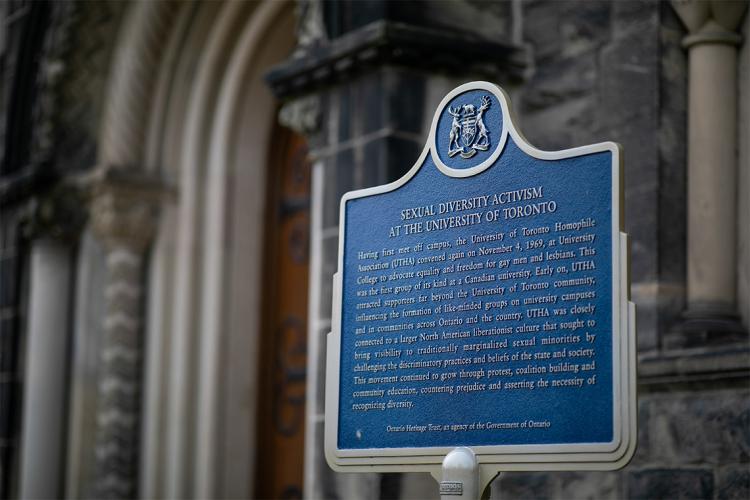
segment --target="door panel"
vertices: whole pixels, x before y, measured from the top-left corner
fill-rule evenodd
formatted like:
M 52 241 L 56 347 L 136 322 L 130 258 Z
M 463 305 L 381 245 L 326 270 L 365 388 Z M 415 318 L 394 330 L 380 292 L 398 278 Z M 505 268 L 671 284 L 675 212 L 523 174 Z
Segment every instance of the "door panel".
M 308 277 L 310 167 L 307 156 L 307 146 L 303 137 L 277 125 L 274 135 L 269 176 L 264 282 L 264 312 L 260 368 L 260 399 L 258 403 L 259 418 L 256 481 L 255 493 L 257 498 L 291 499 L 302 498 L 304 446 Z

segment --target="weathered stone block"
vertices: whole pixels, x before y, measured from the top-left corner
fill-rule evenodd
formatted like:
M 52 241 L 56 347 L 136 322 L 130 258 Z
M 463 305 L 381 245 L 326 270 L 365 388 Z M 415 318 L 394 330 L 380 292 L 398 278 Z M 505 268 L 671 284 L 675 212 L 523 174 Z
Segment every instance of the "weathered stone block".
M 684 281 L 672 283 L 662 279 L 659 286 L 659 294 L 658 329 L 660 333 L 659 344 L 665 346 L 665 335 L 674 329 L 675 325 L 679 324 L 683 319 L 682 314 L 686 306 L 686 285 Z M 663 260 L 670 260 L 670 255 L 673 260 L 683 264 L 682 268 L 684 274 L 684 253 L 676 252 L 670 252 L 662 244 Z M 667 264 L 661 264 L 662 272 L 667 266 Z M 684 245 L 678 248 L 684 249 Z
M 648 404 L 644 404 L 643 398 L 638 398 L 638 435 L 636 451 L 629 465 L 631 467 L 637 467 L 642 465 L 648 463 L 650 455 L 651 446 L 649 432 L 649 428 L 646 424 L 650 417 L 649 408 L 650 408 Z
M 427 500 L 440 499 L 438 482 L 428 473 L 407 473 L 402 474 L 400 499 L 420 499 Z
M 543 0 L 523 3 L 524 19 L 533 19 L 534 22 L 525 22 L 524 37 L 526 41 L 531 43 L 539 60 L 564 55 L 573 56 L 595 49 L 610 38 L 610 17 L 612 2 L 598 1 L 579 2 L 575 1 L 555 1 Z
M 655 462 L 689 464 L 723 464 L 750 460 L 750 390 L 724 390 L 720 391 L 700 393 L 650 394 L 642 397 L 643 404 L 648 406 L 649 419 L 639 424 L 647 427 L 650 443 L 650 459 Z
M 527 499 L 531 498 L 540 499 L 548 499 L 553 497 L 554 489 L 554 484 L 551 474 L 531 473 L 518 473 L 512 472 L 503 474 L 491 484 L 491 498 L 494 500 L 500 500 Z
M 658 26 L 655 22 L 649 30 L 639 30 L 613 41 L 601 51 L 600 64 L 602 105 L 600 109 L 602 123 L 610 126 L 639 120 L 648 129 L 655 130 L 657 124 L 655 120 L 659 94 L 659 71 L 658 49 L 659 35 Z
M 576 137 L 579 133 L 576 124 L 580 125 L 580 121 L 586 116 L 590 117 L 594 102 L 590 95 L 568 100 L 555 106 L 524 115 L 522 119 L 522 130 L 529 141 L 537 147 L 547 150 L 557 150 L 569 148 L 573 145 L 582 145 L 591 141 L 577 142 Z
M 633 471 L 627 475 L 627 497 L 634 499 L 706 499 L 712 497 L 714 487 L 713 472 L 709 469 L 653 469 L 649 470 Z
M 558 492 L 556 497 L 562 499 L 591 500 L 603 500 L 610 499 L 614 500 L 622 498 L 622 490 L 620 474 L 615 472 L 570 472 L 568 473 L 555 473 L 554 477 L 558 483 Z
M 750 496 L 750 464 L 746 463 L 742 463 L 734 466 L 724 467 L 719 469 L 716 474 L 716 496 L 717 500 L 747 500 Z
M 631 249 L 631 275 L 632 283 L 652 283 L 656 281 L 658 270 L 657 249 L 657 218 L 656 207 L 658 199 L 657 188 L 653 186 L 640 189 L 626 190 L 625 197 L 625 230 L 629 234 Z
M 521 88 L 521 100 L 517 104 L 523 114 L 552 107 L 573 99 L 589 96 L 596 91 L 596 85 L 598 76 L 596 52 L 588 52 L 578 57 L 552 60 L 538 65 L 535 69 L 532 78 Z
M 631 299 L 637 306 L 636 322 L 637 334 L 637 348 L 638 352 L 643 352 L 657 349 L 659 345 L 659 305 L 657 291 L 657 285 L 651 281 L 644 283 L 633 283 L 631 287 Z
M 613 37 L 617 38 L 635 32 L 649 31 L 658 21 L 660 2 L 653 0 L 629 0 L 613 2 L 612 9 L 612 25 Z

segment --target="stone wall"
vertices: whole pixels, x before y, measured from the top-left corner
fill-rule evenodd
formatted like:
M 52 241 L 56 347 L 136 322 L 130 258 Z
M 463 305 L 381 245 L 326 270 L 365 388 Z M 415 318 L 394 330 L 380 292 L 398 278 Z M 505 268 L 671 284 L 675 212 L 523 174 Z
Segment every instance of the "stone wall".
M 653 2 L 587 2 L 583 10 L 580 3 L 538 1 L 524 4 L 524 38 L 534 49 L 532 78 L 519 90 L 521 126 L 531 142 L 545 149 L 557 149 L 606 140 L 621 142 L 625 152 L 625 227 L 631 238 L 632 294 L 638 309 L 638 346 L 640 354 L 638 451 L 630 465 L 622 471 L 606 473 L 509 473 L 493 484 L 492 498 L 746 498 L 750 493 L 750 431 L 750 396 L 747 374 L 747 344 L 725 347 L 708 345 L 694 351 L 671 351 L 663 348 L 662 337 L 678 325 L 685 297 L 686 58 L 680 43 L 685 32 L 669 4 Z M 720 358 L 719 351 L 735 352 L 734 357 Z
M 622 143 L 625 150 L 625 227 L 631 238 L 632 291 L 638 310 L 638 344 L 642 367 L 639 388 L 639 447 L 631 464 L 621 472 L 591 473 L 507 474 L 493 484 L 493 498 L 746 498 L 750 493 L 750 431 L 750 394 L 748 390 L 746 345 L 737 346 L 738 365 L 714 361 L 711 367 L 701 366 L 698 355 L 710 359 L 719 347 L 707 346 L 694 352 L 672 352 L 662 348 L 662 336 L 677 326 L 684 305 L 685 265 L 686 59 L 680 42 L 685 33 L 669 4 L 652 2 L 586 3 L 586 13 L 575 3 L 540 1 L 524 5 L 524 39 L 534 47 L 534 73 L 521 92 L 520 113 L 524 131 L 532 142 L 543 148 L 554 149 L 610 139 Z
M 660 343 L 659 331 L 673 323 L 684 306 L 685 227 L 684 204 L 685 176 L 685 56 L 680 46 L 681 28 L 669 5 L 652 2 L 564 2 L 535 1 L 523 4 L 523 34 L 533 53 L 531 76 L 520 89 L 516 103 L 522 128 L 530 141 L 539 148 L 553 150 L 612 140 L 623 145 L 625 153 L 625 229 L 631 239 L 632 295 L 638 306 L 638 347 L 642 350 L 657 349 Z
M 612 139 L 622 144 L 625 152 L 625 228 L 631 239 L 632 293 L 638 308 L 639 390 L 639 446 L 633 462 L 621 472 L 507 473 L 492 484 L 492 498 L 746 498 L 750 487 L 750 430 L 750 393 L 748 389 L 748 345 L 707 345 L 693 350 L 668 350 L 662 338 L 678 326 L 685 306 L 686 224 L 686 116 L 687 60 L 681 42 L 685 32 L 669 3 L 652 1 L 596 2 L 536 0 L 512 3 L 501 31 L 519 33 L 530 55 L 524 82 L 494 79 L 510 92 L 521 130 L 535 146 L 553 151 Z M 318 265 L 312 265 L 313 283 L 319 283 L 319 308 L 313 311 L 318 327 L 310 346 L 317 369 L 311 419 L 314 436 L 308 443 L 323 443 L 324 337 L 330 328 L 331 277 L 337 266 L 339 199 L 347 190 L 381 184 L 397 178 L 413 163 L 422 148 L 436 104 L 456 84 L 482 76 L 466 73 L 405 69 L 399 64 L 374 70 L 319 93 L 323 127 L 313 138 L 312 150 L 320 192 L 313 194 L 322 209 L 312 235 L 318 235 Z M 311 498 L 436 498 L 436 483 L 425 474 L 341 475 L 329 471 L 318 448 L 306 478 Z M 747 273 L 747 236 L 741 232 L 741 273 Z M 747 290 L 740 292 L 740 300 L 747 300 Z M 741 188 L 748 192 L 746 173 Z

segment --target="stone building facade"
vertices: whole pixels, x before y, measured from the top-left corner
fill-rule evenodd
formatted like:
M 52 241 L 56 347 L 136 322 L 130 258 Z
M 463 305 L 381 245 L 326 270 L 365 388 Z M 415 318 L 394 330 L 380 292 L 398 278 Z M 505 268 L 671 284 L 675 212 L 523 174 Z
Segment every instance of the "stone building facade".
M 2 2 L 2 162 L 0 172 L 0 497 L 436 498 L 437 484 L 426 474 L 333 474 L 322 454 L 325 339 L 331 323 L 331 278 L 337 264 L 339 199 L 346 191 L 390 182 L 408 171 L 423 148 L 434 109 L 445 94 L 460 83 L 478 79 L 499 83 L 510 95 L 521 130 L 536 147 L 553 150 L 610 140 L 622 143 L 625 153 L 625 227 L 631 238 L 632 297 L 638 308 L 639 431 L 637 456 L 623 471 L 602 473 L 506 473 L 492 483 L 492 498 L 747 498 L 750 494 L 750 124 L 750 23 L 746 1 L 439 1 L 87 2 Z

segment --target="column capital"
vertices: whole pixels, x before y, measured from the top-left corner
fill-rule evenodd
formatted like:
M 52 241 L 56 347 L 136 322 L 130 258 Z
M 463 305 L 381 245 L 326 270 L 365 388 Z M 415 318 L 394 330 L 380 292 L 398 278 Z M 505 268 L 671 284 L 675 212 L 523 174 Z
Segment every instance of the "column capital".
M 736 32 L 748 7 L 748 0 L 672 0 L 672 6 L 687 29 L 689 33 L 683 40 L 683 47 L 688 48 L 697 44 L 708 43 L 738 45 L 742 44 L 742 36 Z
M 161 182 L 156 178 L 131 169 L 115 168 L 101 168 L 91 178 L 90 222 L 95 235 L 107 246 L 125 246 L 139 252 L 143 251 L 150 242 L 155 232 L 158 221 L 159 204 L 164 197 L 165 190 Z
M 278 115 L 279 123 L 291 129 L 300 134 L 309 135 L 315 133 L 320 129 L 321 113 L 320 95 L 314 94 L 304 96 L 290 99 L 280 110 Z
M 86 220 L 86 212 L 85 208 L 86 194 L 79 186 L 68 184 L 62 184 L 43 194 L 32 198 L 25 204 L 22 228 L 24 236 L 29 239 L 47 238 L 65 243 L 74 241 L 80 234 Z

